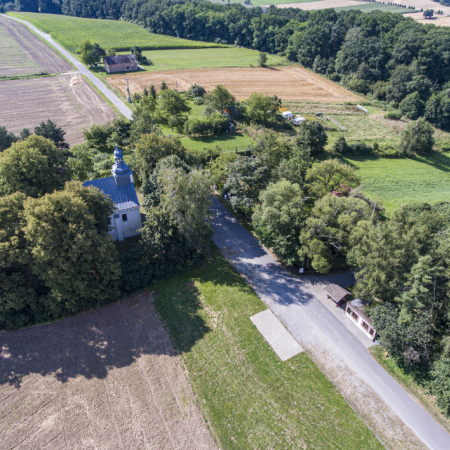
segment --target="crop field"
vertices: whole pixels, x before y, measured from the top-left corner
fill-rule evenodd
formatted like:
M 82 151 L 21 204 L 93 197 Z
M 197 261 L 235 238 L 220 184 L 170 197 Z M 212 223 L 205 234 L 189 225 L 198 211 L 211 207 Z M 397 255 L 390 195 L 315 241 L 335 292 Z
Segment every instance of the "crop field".
M 147 50 L 154 49 L 197 48 L 218 47 L 218 44 L 186 40 L 164 35 L 152 34 L 137 25 L 123 21 L 119 21 L 95 19 L 89 19 L 59 15 L 34 13 L 8 13 L 12 16 L 28 21 L 43 31 L 48 33 L 62 45 L 72 52 L 76 51 L 82 41 L 89 40 L 93 43 L 97 43 L 105 49 L 113 48 L 119 51 L 127 51 L 135 45 Z
M 141 294 L 109 306 L 54 323 L 3 334 L 0 350 L 0 400 L 2 407 L 0 422 L 1 450 L 18 449 L 88 449 L 140 449 L 217 450 L 216 445 L 198 407 L 184 366 L 174 350 L 168 335 L 155 312 L 151 295 Z
M 54 121 L 66 131 L 66 141 L 72 145 L 83 142 L 82 131 L 95 123 L 101 125 L 117 117 L 116 113 L 109 106 L 81 75 L 62 75 L 51 77 L 4 81 L 0 81 L 0 124 L 16 134 L 24 128 L 32 129 L 41 122 L 50 119 Z
M 53 74 L 71 70 L 71 65 L 64 59 L 43 42 L 23 25 L 14 21 L 0 17 L 0 77 L 28 76 L 43 73 Z
M 174 70 L 198 68 L 241 67 L 258 66 L 259 52 L 245 48 L 229 47 L 227 48 L 187 49 L 145 51 L 143 54 L 154 64 L 151 66 L 141 66 L 147 71 L 152 72 L 166 70 Z M 280 56 L 267 54 L 267 66 L 277 66 L 281 64 L 285 64 L 286 60 Z
M 361 98 L 339 85 L 334 83 L 307 69 L 297 66 L 292 67 L 266 68 L 254 68 L 206 69 L 150 72 L 111 76 L 106 79 L 111 86 L 123 94 L 126 92 L 126 77 L 129 81 L 131 93 L 140 92 L 152 84 L 159 87 L 163 80 L 168 86 L 180 90 L 186 90 L 194 83 L 200 84 L 208 91 L 212 91 L 217 85 L 222 84 L 239 100 L 246 99 L 254 92 L 277 96 L 284 100 L 299 100 L 325 102 L 341 102 L 346 101 L 357 102 Z

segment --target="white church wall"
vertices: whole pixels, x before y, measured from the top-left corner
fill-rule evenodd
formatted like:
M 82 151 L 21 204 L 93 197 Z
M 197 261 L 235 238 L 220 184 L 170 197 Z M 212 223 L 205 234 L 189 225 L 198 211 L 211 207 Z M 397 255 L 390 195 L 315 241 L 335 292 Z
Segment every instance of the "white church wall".
M 141 219 L 140 208 L 136 207 L 131 209 L 116 211 L 114 215 L 111 216 L 111 224 L 112 228 L 110 232 L 114 240 L 122 241 L 125 238 L 134 236 L 139 234 L 139 229 L 142 228 L 142 223 Z

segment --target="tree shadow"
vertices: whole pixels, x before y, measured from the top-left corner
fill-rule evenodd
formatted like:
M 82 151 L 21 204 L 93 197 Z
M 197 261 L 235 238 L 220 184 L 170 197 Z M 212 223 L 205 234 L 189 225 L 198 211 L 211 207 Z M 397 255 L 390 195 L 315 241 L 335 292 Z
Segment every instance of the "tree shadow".
M 442 153 L 437 152 L 433 152 L 432 154 L 424 156 L 414 156 L 410 158 L 414 160 L 426 164 L 435 168 L 442 171 L 449 172 L 450 170 L 450 157 Z
M 26 376 L 36 374 L 53 378 L 63 383 L 80 376 L 89 379 L 95 378 L 104 379 L 110 370 L 132 365 L 143 355 L 161 355 L 174 356 L 178 354 L 155 310 L 153 293 L 146 291 L 102 308 L 74 316 L 61 321 L 6 333 L 0 333 L 0 385 L 8 385 L 20 388 Z M 196 333 L 186 340 L 182 350 L 187 351 L 210 330 L 198 313 L 201 305 L 197 295 L 191 295 L 190 302 L 178 311 L 179 315 L 188 317 L 195 327 Z

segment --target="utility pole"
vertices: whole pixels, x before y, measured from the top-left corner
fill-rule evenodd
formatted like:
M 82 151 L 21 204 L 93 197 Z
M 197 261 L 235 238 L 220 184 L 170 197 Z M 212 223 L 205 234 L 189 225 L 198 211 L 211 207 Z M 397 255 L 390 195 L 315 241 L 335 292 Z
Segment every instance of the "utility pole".
M 127 101 L 128 103 L 132 103 L 132 100 L 131 99 L 129 87 L 128 78 L 126 78 L 127 84 Z

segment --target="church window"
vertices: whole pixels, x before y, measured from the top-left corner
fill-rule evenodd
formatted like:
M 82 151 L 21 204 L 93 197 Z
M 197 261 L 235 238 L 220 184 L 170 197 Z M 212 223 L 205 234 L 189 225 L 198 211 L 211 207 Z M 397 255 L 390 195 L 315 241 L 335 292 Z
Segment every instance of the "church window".
M 128 221 L 127 216 L 127 214 L 122 214 L 122 221 L 124 222 Z

